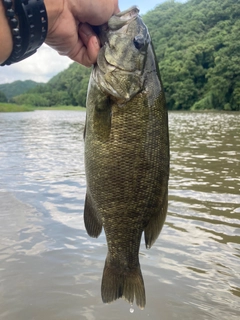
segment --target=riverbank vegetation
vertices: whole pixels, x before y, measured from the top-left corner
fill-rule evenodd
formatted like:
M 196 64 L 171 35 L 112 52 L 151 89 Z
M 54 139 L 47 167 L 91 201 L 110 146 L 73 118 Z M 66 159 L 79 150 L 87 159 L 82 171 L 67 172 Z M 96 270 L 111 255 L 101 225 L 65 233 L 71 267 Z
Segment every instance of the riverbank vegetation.
M 167 99 L 168 110 L 213 110 L 240 111 L 240 1 L 232 0 L 190 0 L 184 4 L 169 0 L 144 15 L 143 18 L 148 27 L 152 37 Z M 73 62 L 68 69 L 58 74 L 47 83 L 33 88 L 26 93 L 14 97 L 10 100 L 17 104 L 23 104 L 41 107 L 57 106 L 58 105 L 85 106 L 87 89 L 90 70 Z
M 30 111 L 34 111 L 34 107 L 23 105 L 18 105 L 10 103 L 0 103 L 0 112 L 21 112 Z
M 34 110 L 38 110 L 39 111 L 43 110 L 54 111 L 54 110 L 59 111 L 86 111 L 86 108 L 84 107 L 76 106 L 72 106 L 66 105 L 68 106 L 60 106 L 44 107 L 35 107 Z
M 38 110 L 39 111 L 45 110 L 52 111 L 57 110 L 80 111 L 85 111 L 86 109 L 82 107 L 76 106 L 61 106 L 43 107 L 35 107 L 28 105 L 21 105 L 9 103 L 0 103 L 0 112 L 17 112 L 34 111 Z

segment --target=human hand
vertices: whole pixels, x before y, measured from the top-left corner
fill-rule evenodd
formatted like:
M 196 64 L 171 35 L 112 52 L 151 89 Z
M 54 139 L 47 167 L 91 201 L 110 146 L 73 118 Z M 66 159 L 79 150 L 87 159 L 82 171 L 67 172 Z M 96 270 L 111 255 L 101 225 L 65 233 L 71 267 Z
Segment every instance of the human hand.
M 48 22 L 49 24 L 47 37 L 45 42 L 51 47 L 58 51 L 59 55 L 65 55 L 77 62 L 86 66 L 90 66 L 96 62 L 98 53 L 100 48 L 99 41 L 89 24 L 94 25 L 100 25 L 107 22 L 111 16 L 119 11 L 118 4 L 118 0 L 44 0 L 48 15 Z

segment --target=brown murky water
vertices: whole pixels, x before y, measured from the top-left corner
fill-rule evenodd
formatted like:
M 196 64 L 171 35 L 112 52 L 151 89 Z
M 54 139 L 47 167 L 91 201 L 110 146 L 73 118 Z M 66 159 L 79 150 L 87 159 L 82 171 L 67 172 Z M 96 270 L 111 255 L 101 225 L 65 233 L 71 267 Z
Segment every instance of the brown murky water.
M 179 320 L 240 319 L 240 113 L 170 113 L 171 157 L 171 174 L 169 195 L 169 214 L 164 228 L 158 240 L 151 250 L 147 250 L 141 244 L 140 259 L 145 283 L 147 298 L 147 307 L 143 312 L 133 305 L 134 312 L 130 314 L 130 306 L 122 300 L 106 306 L 101 301 L 100 290 L 102 271 L 106 254 L 106 245 L 104 233 L 97 239 L 90 239 L 85 232 L 82 218 L 85 192 L 85 185 L 82 136 L 85 114 L 80 112 L 40 111 L 31 113 L 0 114 L 0 320 L 7 320 L 89 320 L 124 319 Z

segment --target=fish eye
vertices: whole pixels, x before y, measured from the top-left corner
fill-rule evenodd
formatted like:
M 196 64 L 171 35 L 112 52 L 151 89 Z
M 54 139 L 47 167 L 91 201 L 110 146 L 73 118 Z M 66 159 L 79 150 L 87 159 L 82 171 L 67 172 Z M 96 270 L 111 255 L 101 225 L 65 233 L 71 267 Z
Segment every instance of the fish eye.
M 145 40 L 143 36 L 141 35 L 137 35 L 133 40 L 134 45 L 136 49 L 140 50 L 141 49 L 145 46 Z

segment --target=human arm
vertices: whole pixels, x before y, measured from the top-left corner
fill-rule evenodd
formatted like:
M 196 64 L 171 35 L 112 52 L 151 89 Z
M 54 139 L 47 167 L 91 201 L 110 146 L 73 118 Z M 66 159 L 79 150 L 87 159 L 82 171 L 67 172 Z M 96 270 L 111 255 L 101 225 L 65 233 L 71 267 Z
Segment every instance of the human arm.
M 92 65 L 96 60 L 99 49 L 99 45 L 98 40 L 92 29 L 87 23 L 94 25 L 98 25 L 107 22 L 111 16 L 119 11 L 118 6 L 118 0 L 44 0 L 48 17 L 48 30 L 47 37 L 45 41 L 47 44 L 59 52 L 59 54 L 68 56 L 73 60 L 87 66 Z M 4 43 L 1 49 L 0 56 L 0 63 L 5 61 L 10 55 L 12 48 L 12 41 L 10 28 L 7 21 L 2 3 L 2 0 L 0 0 L 0 43 Z
M 12 39 L 11 31 L 9 26 L 8 21 L 5 14 L 5 9 L 4 9 L 2 1 L 0 0 L 0 41 L 1 45 L 0 54 L 0 64 L 6 60 L 10 56 L 12 49 L 13 46 Z

